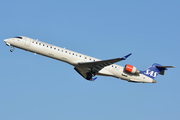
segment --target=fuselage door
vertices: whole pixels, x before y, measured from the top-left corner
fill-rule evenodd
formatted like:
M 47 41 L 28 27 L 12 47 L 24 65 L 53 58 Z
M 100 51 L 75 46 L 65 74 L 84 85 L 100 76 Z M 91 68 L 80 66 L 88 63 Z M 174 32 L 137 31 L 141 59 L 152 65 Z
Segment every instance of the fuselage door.
M 25 42 L 25 46 L 28 46 L 29 47 L 31 41 L 32 40 L 28 38 L 24 38 Z

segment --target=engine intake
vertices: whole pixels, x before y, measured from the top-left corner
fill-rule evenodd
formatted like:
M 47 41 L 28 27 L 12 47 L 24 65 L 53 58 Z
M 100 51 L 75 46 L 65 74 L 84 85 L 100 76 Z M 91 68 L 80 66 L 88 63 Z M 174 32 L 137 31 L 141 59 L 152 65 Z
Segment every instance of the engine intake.
M 124 70 L 127 72 L 134 74 L 139 74 L 141 72 L 135 67 L 131 65 L 127 64 L 126 63 Z

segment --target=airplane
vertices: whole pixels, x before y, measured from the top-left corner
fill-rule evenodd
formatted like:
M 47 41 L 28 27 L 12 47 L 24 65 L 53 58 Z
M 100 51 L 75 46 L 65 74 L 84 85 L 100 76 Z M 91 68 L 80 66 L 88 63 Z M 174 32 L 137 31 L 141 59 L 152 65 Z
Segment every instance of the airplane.
M 5 42 L 7 46 L 11 46 L 11 47 L 10 51 L 13 52 L 14 48 L 14 47 L 28 51 L 51 58 L 61 61 L 65 62 L 73 66 L 74 66 L 74 68 L 81 76 L 87 80 L 91 81 L 95 81 L 97 79 L 96 75 L 113 77 L 131 82 L 140 83 L 155 83 L 157 82 L 153 79 L 159 74 L 163 76 L 168 67 L 169 68 L 175 68 L 175 66 L 163 66 L 159 64 L 155 63 L 151 66 L 145 70 L 141 71 L 139 70 L 135 67 L 129 64 L 126 64 L 125 67 L 120 66 L 113 63 L 115 63 L 124 60 L 125 60 L 133 53 L 131 53 L 120 58 L 110 59 L 106 60 L 102 60 L 95 58 L 82 54 L 59 47 L 39 41 L 28 37 L 21 36 L 17 36 L 17 37 L 6 39 L 3 41 Z

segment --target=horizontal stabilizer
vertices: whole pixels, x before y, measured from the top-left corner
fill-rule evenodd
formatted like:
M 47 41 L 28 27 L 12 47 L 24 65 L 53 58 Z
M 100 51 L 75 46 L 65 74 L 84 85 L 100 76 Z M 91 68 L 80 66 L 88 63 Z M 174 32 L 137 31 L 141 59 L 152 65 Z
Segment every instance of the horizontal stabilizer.
M 155 67 L 162 68 L 177 68 L 174 66 L 157 66 Z
M 161 72 L 158 74 L 163 75 L 165 74 L 165 70 L 167 70 L 167 68 L 177 68 L 174 66 L 161 66 L 157 65 L 156 67 L 159 69 L 161 69 Z

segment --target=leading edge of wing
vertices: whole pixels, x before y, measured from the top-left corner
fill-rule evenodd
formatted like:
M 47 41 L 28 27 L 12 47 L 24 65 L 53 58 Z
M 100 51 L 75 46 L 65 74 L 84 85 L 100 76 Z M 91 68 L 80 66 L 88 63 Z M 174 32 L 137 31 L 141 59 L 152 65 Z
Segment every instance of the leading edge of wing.
M 121 58 L 118 58 L 106 60 L 99 61 L 89 62 L 78 63 L 78 65 L 82 67 L 86 67 L 90 68 L 97 67 L 97 66 L 101 68 L 101 69 L 105 67 L 120 61 L 125 60 L 133 53 L 131 53 Z

